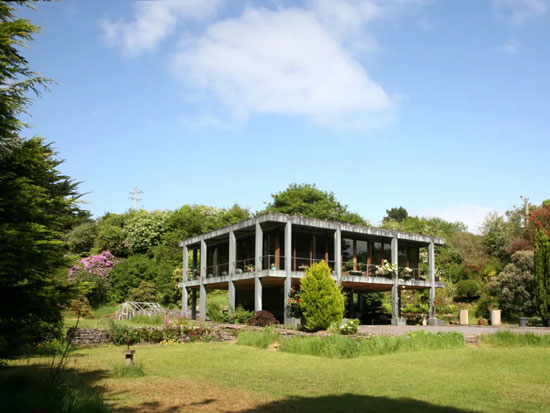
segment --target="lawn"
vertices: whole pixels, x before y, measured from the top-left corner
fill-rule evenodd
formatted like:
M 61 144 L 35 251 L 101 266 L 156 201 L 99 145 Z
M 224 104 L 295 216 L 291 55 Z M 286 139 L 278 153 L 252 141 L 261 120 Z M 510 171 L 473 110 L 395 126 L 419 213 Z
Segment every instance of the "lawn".
M 91 385 L 104 388 L 106 401 L 119 411 L 245 411 L 249 412 L 274 411 L 308 412 L 327 411 L 362 411 L 465 412 L 472 411 L 495 412 L 547 412 L 550 405 L 550 349 L 531 347 L 493 348 L 487 346 L 399 353 L 350 359 L 332 359 L 301 355 L 226 343 L 194 343 L 188 344 L 136 346 L 136 359 L 143 367 L 144 377 L 114 378 L 111 372 L 123 363 L 122 348 L 113 346 L 80 349 L 74 353 L 68 365 Z

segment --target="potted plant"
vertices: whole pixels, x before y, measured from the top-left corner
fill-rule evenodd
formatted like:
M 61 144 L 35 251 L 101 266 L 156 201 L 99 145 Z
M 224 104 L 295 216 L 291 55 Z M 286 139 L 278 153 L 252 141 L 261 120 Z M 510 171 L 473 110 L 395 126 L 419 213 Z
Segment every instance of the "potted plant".
M 350 275 L 351 271 L 353 271 L 353 261 L 347 261 L 343 263 L 342 266 L 343 275 Z
M 386 260 L 385 259 L 382 261 L 382 265 L 378 266 L 376 266 L 376 274 L 386 276 L 390 276 L 394 273 L 395 273 L 397 269 L 397 265 L 393 264 L 391 264 Z
M 410 279 L 412 275 L 412 269 L 408 267 L 403 267 L 400 272 L 400 276 L 405 279 Z
M 251 264 L 250 264 L 246 266 L 246 272 L 254 272 L 255 268 L 255 266 Z

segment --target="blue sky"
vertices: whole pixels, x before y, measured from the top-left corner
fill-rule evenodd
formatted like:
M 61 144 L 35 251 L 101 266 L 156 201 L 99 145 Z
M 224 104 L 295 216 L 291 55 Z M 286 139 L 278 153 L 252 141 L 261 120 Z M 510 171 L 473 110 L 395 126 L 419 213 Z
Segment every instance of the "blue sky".
M 374 223 L 380 221 L 388 207 L 403 205 L 411 213 L 467 222 L 473 230 L 489 211 L 503 211 L 518 203 L 522 194 L 536 204 L 549 197 L 548 184 L 550 173 L 550 0 L 398 0 L 269 2 L 212 0 L 136 1 L 66 0 L 19 12 L 45 29 L 25 53 L 33 69 L 58 82 L 31 105 L 28 135 L 40 135 L 53 142 L 65 161 L 62 170 L 81 183 L 88 209 L 98 216 L 107 211 L 122 212 L 133 206 L 128 193 L 136 186 L 144 191 L 140 205 L 146 209 L 173 209 L 189 202 L 224 207 L 237 203 L 257 211 L 290 183 L 315 183 L 321 189 L 334 192 L 339 200 Z

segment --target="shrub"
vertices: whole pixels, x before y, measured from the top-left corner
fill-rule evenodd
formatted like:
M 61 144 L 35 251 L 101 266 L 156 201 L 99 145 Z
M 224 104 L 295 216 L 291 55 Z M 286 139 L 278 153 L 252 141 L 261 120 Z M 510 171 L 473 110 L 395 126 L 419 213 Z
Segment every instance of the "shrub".
M 139 337 L 136 333 L 136 329 L 124 323 L 119 323 L 109 320 L 108 327 L 111 334 L 113 344 L 118 345 L 130 345 L 134 344 L 139 341 Z
M 234 312 L 229 316 L 229 322 L 236 324 L 247 324 L 249 320 L 250 319 L 254 316 L 254 312 L 245 310 L 242 306 L 238 306 Z
M 463 302 L 469 302 L 473 301 L 477 299 L 481 296 L 481 287 L 478 281 L 472 279 L 463 280 L 458 282 L 456 288 L 456 293 L 455 300 Z
M 224 323 L 228 322 L 228 315 L 227 311 L 224 311 L 220 306 L 215 303 L 208 303 L 207 306 L 206 314 L 209 319 L 214 322 Z
M 256 331 L 241 331 L 237 337 L 237 344 L 242 345 L 252 346 L 262 348 L 266 348 L 268 347 L 279 339 L 279 334 L 269 329 L 267 329 L 262 332 Z
M 80 315 L 80 317 L 91 318 L 95 318 L 91 308 L 88 299 L 83 296 L 76 299 L 70 300 L 69 307 L 76 315 Z
M 346 323 L 340 327 L 340 333 L 344 335 L 350 335 L 357 334 L 359 321 L 358 319 L 348 319 Z
M 170 262 L 163 261 L 145 254 L 135 254 L 126 259 L 120 261 L 112 271 L 110 275 L 110 285 L 109 296 L 112 301 L 117 302 L 122 302 L 127 300 L 132 290 L 139 288 L 142 281 L 146 281 L 154 283 L 159 293 L 159 298 L 162 304 L 167 304 L 173 297 L 174 286 L 172 276 L 173 268 Z
M 506 266 L 496 279 L 490 283 L 489 288 L 491 295 L 498 297 L 499 306 L 505 319 L 514 319 L 521 316 L 527 316 L 534 315 L 536 311 L 534 269 L 534 251 L 518 251 L 511 256 L 512 262 Z
M 268 311 L 263 310 L 261 311 L 256 311 L 255 316 L 249 319 L 248 322 L 249 325 L 259 326 L 263 327 L 275 324 L 278 324 L 278 322 L 274 316 L 273 315 L 273 314 Z
M 141 281 L 138 287 L 135 288 L 130 291 L 129 300 L 139 302 L 158 302 L 158 290 L 156 284 L 150 281 Z
M 306 270 L 305 276 L 301 279 L 300 298 L 300 306 L 303 318 L 303 325 L 307 330 L 314 331 L 328 328 L 332 322 L 341 323 L 344 312 L 344 299 L 334 280 L 331 278 L 331 270 L 326 262 L 322 261 L 314 264 Z

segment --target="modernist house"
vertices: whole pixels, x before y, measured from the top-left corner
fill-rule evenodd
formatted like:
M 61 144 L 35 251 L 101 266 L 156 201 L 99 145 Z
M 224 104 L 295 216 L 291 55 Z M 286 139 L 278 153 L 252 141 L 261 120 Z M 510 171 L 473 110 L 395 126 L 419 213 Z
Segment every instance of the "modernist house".
M 181 241 L 180 245 L 183 249 L 183 264 L 182 297 L 182 310 L 185 316 L 196 318 L 197 291 L 200 299 L 200 319 L 204 320 L 206 316 L 206 289 L 228 289 L 230 309 L 240 305 L 249 309 L 271 311 L 280 321 L 289 322 L 290 318 L 287 309 L 287 298 L 292 285 L 298 285 L 305 269 L 313 263 L 323 260 L 332 268 L 332 278 L 343 288 L 359 293 L 373 291 L 392 291 L 392 324 L 397 325 L 406 323 L 400 313 L 400 298 L 402 290 L 429 289 L 429 324 L 438 324 L 434 312 L 435 288 L 445 286 L 435 278 L 434 246 L 445 243 L 441 238 L 344 223 L 273 213 L 267 213 L 223 228 Z M 427 271 L 422 271 L 419 256 L 422 248 L 427 249 L 428 261 Z M 384 260 L 392 264 L 393 271 L 385 271 L 380 267 Z M 189 295 L 192 301 L 191 314 L 187 314 Z M 190 254 L 192 254 L 192 268 L 189 268 Z

